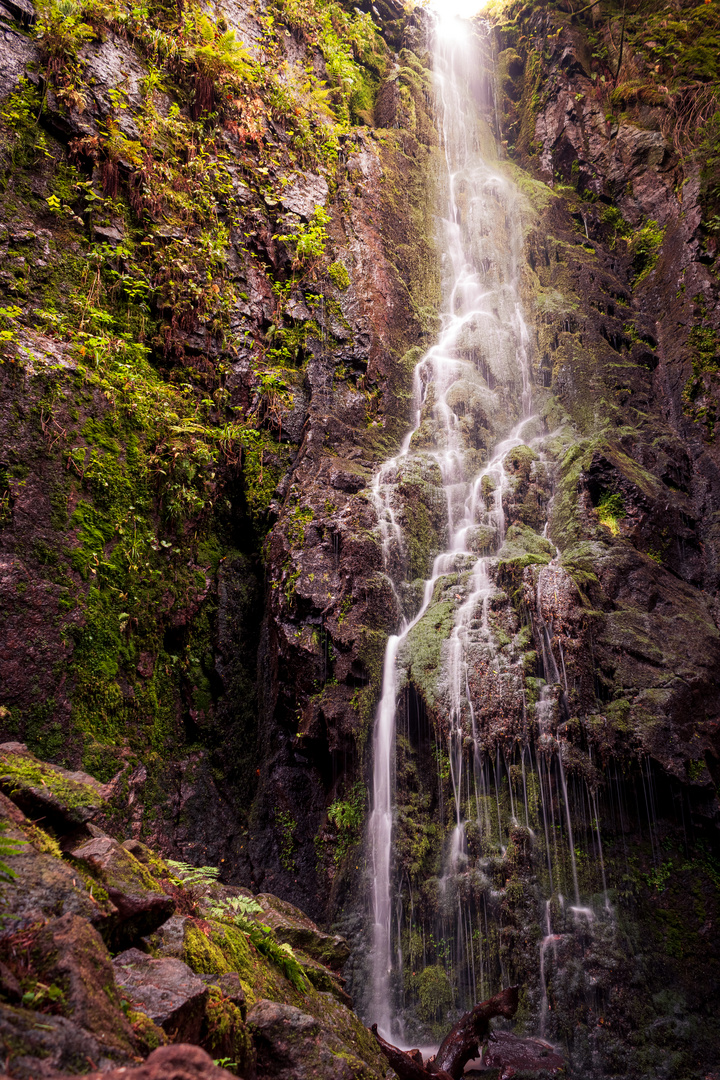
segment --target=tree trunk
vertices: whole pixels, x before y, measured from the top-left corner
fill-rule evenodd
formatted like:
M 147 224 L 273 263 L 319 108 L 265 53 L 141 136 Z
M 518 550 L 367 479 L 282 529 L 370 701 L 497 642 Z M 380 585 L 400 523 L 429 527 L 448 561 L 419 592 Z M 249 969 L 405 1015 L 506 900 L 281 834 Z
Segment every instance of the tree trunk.
M 372 1029 L 381 1050 L 401 1080 L 460 1080 L 466 1063 L 479 1055 L 479 1045 L 486 1040 L 490 1030 L 490 1021 L 493 1017 L 502 1016 L 509 1019 L 515 1014 L 518 1004 L 518 986 L 506 989 L 492 998 L 477 1005 L 454 1025 L 444 1040 L 435 1056 L 424 1066 L 418 1052 L 407 1053 L 388 1043 L 378 1035 L 376 1024 Z

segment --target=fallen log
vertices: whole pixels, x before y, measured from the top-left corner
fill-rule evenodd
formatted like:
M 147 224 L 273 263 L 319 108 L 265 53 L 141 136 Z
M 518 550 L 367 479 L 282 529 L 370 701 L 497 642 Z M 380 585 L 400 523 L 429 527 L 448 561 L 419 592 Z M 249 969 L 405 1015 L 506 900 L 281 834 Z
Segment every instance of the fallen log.
M 515 1013 L 518 1005 L 518 986 L 506 989 L 492 998 L 477 1005 L 456 1023 L 443 1041 L 436 1055 L 425 1066 L 418 1052 L 405 1052 L 389 1043 L 378 1034 L 376 1024 L 371 1029 L 377 1040 L 379 1047 L 400 1080 L 460 1080 L 466 1063 L 479 1055 L 479 1046 L 487 1039 L 490 1029 L 490 1021 L 493 1017 L 500 1016 L 510 1019 Z
M 403 1051 L 389 1043 L 380 1036 L 377 1030 L 377 1025 L 372 1025 L 371 1029 L 383 1054 L 400 1080 L 427 1080 L 431 1075 L 422 1063 L 422 1055 L 416 1051 Z M 454 1080 L 446 1073 L 433 1074 L 437 1080 Z
M 432 1076 L 446 1071 L 455 1080 L 459 1080 L 467 1062 L 479 1055 L 479 1047 L 488 1037 L 490 1030 L 490 1020 L 498 1015 L 510 1020 L 517 1010 L 519 997 L 519 988 L 515 986 L 505 989 L 493 997 L 477 1005 L 470 1011 L 463 1015 L 447 1035 L 434 1058 L 428 1064 L 428 1071 Z

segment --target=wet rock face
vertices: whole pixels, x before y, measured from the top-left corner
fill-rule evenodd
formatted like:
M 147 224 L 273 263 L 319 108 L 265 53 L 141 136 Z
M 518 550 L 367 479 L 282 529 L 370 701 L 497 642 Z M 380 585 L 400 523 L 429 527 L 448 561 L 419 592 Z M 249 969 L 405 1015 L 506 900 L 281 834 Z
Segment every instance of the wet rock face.
M 717 662 L 714 508 L 719 496 L 717 449 L 705 426 L 688 421 L 687 393 L 693 320 L 718 311 L 717 280 L 710 271 L 694 175 L 684 175 L 667 127 L 668 88 L 647 86 L 616 123 L 602 100 L 598 48 L 589 45 L 591 31 L 557 14 L 527 17 L 534 48 L 544 42 L 548 49 L 540 64 L 543 97 L 533 113 L 512 89 L 531 77 L 524 57 L 510 50 L 502 63 L 510 96 L 502 105 L 509 131 L 516 136 L 532 120 L 534 143 L 521 134 L 516 145 L 525 162 L 549 184 L 571 183 L 577 193 L 534 202 L 540 218 L 527 239 L 527 304 L 537 312 L 534 344 L 536 379 L 553 393 L 544 409 L 549 426 L 569 421 L 574 427 L 554 478 L 550 536 L 561 549 L 561 563 L 578 589 L 549 590 L 536 575 L 526 598 L 562 633 L 566 659 L 573 668 L 571 712 L 615 715 L 621 699 L 628 727 L 617 728 L 608 715 L 619 752 L 648 753 L 676 778 L 687 781 L 690 761 L 716 757 L 714 720 L 720 707 L 710 670 Z M 632 230 L 654 238 L 656 255 L 642 264 Z M 679 179 L 684 180 L 682 203 L 676 195 Z M 644 65 L 632 53 L 628 64 Z M 652 107 L 642 103 L 653 92 Z M 591 33 L 605 34 L 602 24 Z

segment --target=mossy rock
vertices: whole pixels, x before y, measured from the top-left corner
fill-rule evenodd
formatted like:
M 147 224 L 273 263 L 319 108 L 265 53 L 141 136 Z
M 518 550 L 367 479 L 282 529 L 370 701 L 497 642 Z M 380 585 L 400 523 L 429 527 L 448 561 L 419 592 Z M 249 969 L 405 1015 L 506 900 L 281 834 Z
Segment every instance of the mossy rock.
M 255 1049 L 250 1032 L 244 1022 L 240 1008 L 224 995 L 218 986 L 210 986 L 200 1042 L 213 1058 L 224 1058 L 233 1061 L 240 1077 L 254 1074 L 256 1058 Z
M 554 553 L 554 548 L 552 544 L 526 525 L 512 525 L 507 531 L 504 543 L 498 554 L 498 563 L 501 574 L 507 573 L 514 574 L 518 571 L 528 566 L 537 564 L 544 565 L 550 562 Z
M 0 788 L 26 813 L 49 824 L 56 831 L 67 832 L 84 824 L 96 816 L 105 804 L 103 786 L 90 775 L 80 772 L 73 772 L 41 762 L 21 743 L 0 744 Z
M 401 659 L 405 662 L 408 680 L 414 684 L 423 697 L 428 708 L 433 708 L 439 699 L 438 681 L 442 672 L 442 660 L 443 648 L 454 627 L 456 603 L 451 600 L 442 600 L 432 603 L 423 617 L 410 632 L 402 649 Z M 443 587 L 439 581 L 438 586 Z

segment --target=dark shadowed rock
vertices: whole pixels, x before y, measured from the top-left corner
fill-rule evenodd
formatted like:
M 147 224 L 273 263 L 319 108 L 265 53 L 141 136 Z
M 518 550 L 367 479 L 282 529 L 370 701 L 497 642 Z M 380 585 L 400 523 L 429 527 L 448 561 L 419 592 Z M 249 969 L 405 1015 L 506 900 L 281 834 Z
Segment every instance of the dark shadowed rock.
M 75 1023 L 63 1017 L 44 1014 L 0 1004 L 0 1043 L 3 1047 L 4 1067 L 10 1069 L 9 1075 L 15 1080 L 52 1080 L 67 1069 L 72 1069 L 75 1076 L 77 1067 L 89 1067 L 111 1063 L 105 1057 L 100 1043 L 91 1035 Z
M 175 902 L 161 891 L 157 883 L 145 866 L 120 844 L 110 837 L 95 838 L 72 852 L 73 858 L 85 865 L 90 872 L 103 885 L 118 914 L 112 918 L 109 932 L 112 938 L 121 941 L 151 933 L 171 916 L 175 909 Z
M 366 1080 L 385 1078 L 386 1067 L 370 1034 L 351 1012 L 327 994 L 322 994 L 318 1003 L 323 1015 L 323 1022 L 293 1006 L 265 1000 L 259 1001 L 248 1014 L 247 1022 L 255 1040 L 258 1075 L 271 1080 Z
M 554 1075 L 565 1066 L 564 1060 L 551 1045 L 539 1039 L 519 1037 L 508 1031 L 498 1031 L 491 1034 L 484 1059 L 485 1066 L 489 1068 L 500 1068 L 500 1079 L 513 1076 L 518 1071 L 531 1071 L 540 1075 Z
M 143 1012 L 175 1039 L 191 1041 L 197 1041 L 200 1037 L 208 995 L 208 986 L 194 974 L 188 966 L 178 959 L 172 958 L 154 959 L 136 949 L 130 949 L 117 956 L 113 962 L 116 981 L 136 1009 Z
M 68 914 L 58 919 L 51 920 L 38 931 L 31 946 L 35 963 L 41 974 L 42 982 L 48 985 L 54 984 L 64 988 L 66 1007 L 70 1012 L 73 1020 L 96 1039 L 106 1057 L 117 1060 L 129 1060 L 134 1056 L 135 1048 L 132 1030 L 122 1011 L 114 977 L 113 966 L 107 949 L 99 933 L 83 918 L 77 915 Z

